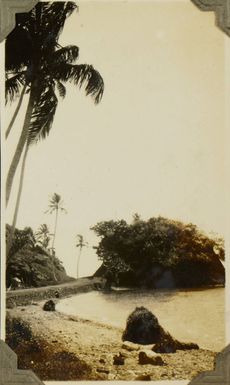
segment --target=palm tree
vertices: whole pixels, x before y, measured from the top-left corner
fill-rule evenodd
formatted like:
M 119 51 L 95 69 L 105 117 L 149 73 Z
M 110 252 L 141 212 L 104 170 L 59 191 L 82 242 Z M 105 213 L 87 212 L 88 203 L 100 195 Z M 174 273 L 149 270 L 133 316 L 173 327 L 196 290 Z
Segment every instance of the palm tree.
M 87 247 L 88 245 L 88 243 L 84 241 L 84 239 L 82 235 L 81 234 L 77 234 L 77 242 L 76 247 L 79 248 L 79 252 L 77 262 L 77 278 L 79 278 L 79 267 L 81 254 L 83 247 Z
M 58 217 L 58 215 L 60 211 L 63 212 L 67 212 L 65 208 L 63 206 L 63 200 L 62 200 L 60 195 L 56 193 L 54 193 L 50 200 L 49 209 L 45 212 L 51 214 L 55 212 L 55 219 L 54 228 L 52 245 L 51 249 L 54 250 L 54 245 L 56 236 Z
M 56 89 L 63 99 L 66 93 L 66 89 L 63 83 L 71 81 L 78 87 L 84 86 L 87 95 L 91 95 L 96 104 L 100 102 L 104 89 L 104 84 L 101 75 L 90 65 L 78 65 L 74 64 L 78 58 L 79 50 L 76 46 L 61 47 L 58 43 L 59 36 L 64 26 L 66 18 L 70 16 L 77 7 L 73 2 L 66 2 L 45 3 L 41 2 L 29 13 L 19 13 L 16 17 L 16 27 L 7 38 L 6 45 L 6 102 L 19 96 L 19 102 L 6 133 L 8 137 L 21 105 L 24 94 L 29 92 L 29 99 L 21 133 L 7 176 L 6 187 L 6 205 L 9 200 L 15 173 L 24 150 L 18 193 L 12 226 L 12 233 L 8 243 L 8 250 L 11 245 L 17 220 L 23 183 L 26 160 L 29 148 L 40 139 L 44 139 L 50 132 L 58 102 Z
M 25 163 L 29 146 L 40 139 L 44 139 L 50 132 L 58 102 L 56 90 L 63 99 L 66 93 L 65 82 L 70 81 L 80 88 L 84 86 L 87 95 L 91 95 L 96 104 L 100 102 L 104 89 L 104 83 L 102 77 L 91 65 L 75 63 L 79 55 L 79 47 L 72 45 L 61 47 L 58 40 L 65 23 L 66 18 L 70 16 L 77 7 L 74 2 L 39 2 L 35 8 L 29 13 L 18 13 L 16 19 L 16 27 L 7 38 L 6 43 L 6 102 L 20 96 L 18 105 L 6 134 L 8 136 L 21 104 L 24 93 L 29 93 L 29 99 L 20 137 L 8 171 L 6 183 L 6 204 L 8 204 L 15 174 L 24 149 L 25 153 Z M 23 183 L 23 172 L 21 180 Z
M 41 224 L 38 230 L 35 234 L 36 240 L 40 243 L 42 247 L 47 248 L 49 244 L 50 240 L 50 234 L 48 226 L 45 224 Z

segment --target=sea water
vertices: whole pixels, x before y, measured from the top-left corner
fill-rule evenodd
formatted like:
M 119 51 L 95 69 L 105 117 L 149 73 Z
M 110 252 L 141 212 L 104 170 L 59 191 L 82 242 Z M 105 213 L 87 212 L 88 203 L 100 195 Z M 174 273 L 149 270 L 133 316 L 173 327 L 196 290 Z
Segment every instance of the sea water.
M 72 297 L 61 300 L 57 306 L 57 310 L 67 314 L 72 315 L 110 325 L 125 328 L 126 320 L 129 314 L 138 306 L 143 306 L 151 310 L 158 319 L 161 325 L 175 338 L 181 341 L 197 343 L 200 347 L 216 351 L 219 351 L 225 347 L 225 322 L 224 305 L 225 299 L 224 288 L 213 288 L 214 289 L 180 290 L 121 290 L 114 290 L 107 293 L 100 291 L 94 291 L 87 293 L 76 295 Z

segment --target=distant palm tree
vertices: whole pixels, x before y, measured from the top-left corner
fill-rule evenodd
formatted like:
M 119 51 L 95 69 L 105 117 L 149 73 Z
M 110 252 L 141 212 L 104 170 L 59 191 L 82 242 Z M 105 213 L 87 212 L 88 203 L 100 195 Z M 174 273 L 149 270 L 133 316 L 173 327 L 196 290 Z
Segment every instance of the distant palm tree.
M 51 249 L 54 250 L 54 245 L 56 236 L 58 217 L 59 211 L 67 213 L 65 212 L 67 212 L 65 208 L 63 206 L 63 200 L 62 200 L 60 195 L 56 193 L 54 193 L 50 200 L 49 209 L 45 212 L 51 214 L 54 212 L 55 214 L 55 219 L 54 228 L 52 245 Z
M 77 278 L 79 278 L 79 267 L 81 254 L 83 247 L 87 247 L 88 246 L 88 242 L 85 242 L 83 236 L 81 234 L 77 234 L 77 242 L 76 247 L 79 248 L 79 252 L 77 262 Z
M 50 240 L 50 233 L 47 225 L 45 224 L 41 224 L 37 232 L 35 234 L 36 240 L 45 248 L 47 248 L 49 244 Z
M 29 100 L 20 137 L 11 163 L 8 171 L 6 183 L 6 204 L 8 204 L 15 174 L 24 149 L 24 164 L 26 159 L 29 146 L 40 139 L 46 137 L 50 132 L 58 102 L 56 89 L 63 99 L 66 93 L 66 89 L 63 83 L 70 81 L 80 88 L 84 86 L 87 95 L 91 95 L 95 103 L 99 103 L 103 95 L 104 85 L 101 75 L 91 65 L 83 64 L 74 64 L 78 58 L 79 48 L 73 45 L 61 47 L 58 40 L 66 20 L 78 6 L 72 2 L 39 2 L 30 13 L 18 13 L 16 19 L 16 27 L 6 39 L 6 101 L 14 99 L 20 95 L 19 103 L 6 133 L 7 137 L 21 105 L 24 94 L 29 92 Z M 23 179 L 23 172 L 20 179 L 21 183 Z

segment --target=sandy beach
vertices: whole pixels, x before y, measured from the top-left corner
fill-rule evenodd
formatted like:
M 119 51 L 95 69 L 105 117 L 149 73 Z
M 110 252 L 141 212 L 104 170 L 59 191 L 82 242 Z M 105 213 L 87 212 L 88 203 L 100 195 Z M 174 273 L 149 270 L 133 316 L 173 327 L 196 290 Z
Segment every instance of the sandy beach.
M 145 346 L 141 345 L 135 350 L 130 351 L 124 346 L 121 338 L 123 329 L 105 325 L 90 320 L 66 315 L 57 311 L 51 312 L 43 310 L 44 300 L 35 302 L 27 306 L 17 306 L 7 310 L 7 319 L 18 319 L 30 326 L 33 335 L 35 339 L 46 341 L 46 344 L 51 347 L 53 352 L 60 353 L 64 351 L 74 355 L 83 362 L 87 364 L 88 370 L 77 379 L 102 380 L 140 380 L 191 379 L 199 373 L 208 370 L 213 370 L 216 352 L 201 349 L 197 350 L 178 351 L 173 354 L 160 354 L 163 361 L 163 365 L 139 364 L 138 357 L 140 350 L 150 350 L 152 346 Z M 36 360 L 39 360 L 39 354 L 33 354 L 33 358 L 27 357 L 27 367 L 29 361 L 31 365 L 30 368 L 44 380 L 61 380 L 59 375 L 56 379 L 54 374 L 47 374 L 42 377 L 38 369 Z M 114 357 L 122 357 L 123 364 L 114 364 L 114 358 Z M 52 362 L 46 364 L 52 367 Z M 67 379 L 75 379 L 72 377 Z

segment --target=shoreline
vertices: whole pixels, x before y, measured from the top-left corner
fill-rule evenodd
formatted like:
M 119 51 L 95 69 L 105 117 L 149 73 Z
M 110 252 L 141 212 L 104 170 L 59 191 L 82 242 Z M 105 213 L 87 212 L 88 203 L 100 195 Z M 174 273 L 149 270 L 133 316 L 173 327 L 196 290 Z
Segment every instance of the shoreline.
M 26 288 L 6 291 L 6 308 L 12 308 L 16 306 L 26 306 L 34 302 L 39 302 L 47 299 L 57 298 L 57 292 L 58 294 L 58 298 L 66 298 L 78 294 L 85 293 L 96 290 L 106 290 L 105 287 L 106 279 L 99 277 L 92 276 L 88 277 L 84 277 L 65 282 L 60 284 L 47 286 Z M 171 292 L 176 291 L 180 292 L 195 291 L 202 291 L 214 289 L 221 288 L 225 289 L 225 285 L 214 285 L 216 286 L 211 286 L 195 288 L 183 288 L 179 287 L 174 289 L 170 288 L 151 289 L 136 287 L 113 287 L 109 290 L 114 291 L 140 291 L 138 290 L 150 291 Z
M 66 298 L 73 295 L 77 294 L 84 293 L 95 290 L 99 290 L 103 289 L 105 284 L 105 280 L 101 278 L 95 277 L 86 277 L 73 280 L 60 284 L 41 287 L 37 287 L 6 291 L 6 309 L 12 308 L 16 306 L 27 306 L 34 302 L 38 302 L 54 298 Z
M 107 325 L 94 321 L 64 314 L 58 311 L 51 312 L 42 310 L 45 301 L 40 301 L 26 306 L 18 306 L 11 309 L 7 309 L 7 319 L 19 319 L 30 327 L 35 340 L 40 339 L 47 342 L 55 354 L 60 354 L 64 351 L 74 355 L 85 363 L 90 367 L 90 373 L 80 379 L 89 380 L 135 380 L 139 379 L 152 380 L 185 380 L 193 378 L 199 373 L 204 371 L 213 370 L 215 357 L 217 353 L 212 351 L 203 349 L 195 350 L 179 351 L 169 354 L 160 354 L 165 365 L 142 365 L 138 363 L 138 355 L 140 350 L 150 351 L 152 346 L 147 346 L 139 345 L 139 350 L 134 350 L 130 351 L 123 348 L 123 343 L 121 339 L 122 333 L 122 328 Z M 39 360 L 39 353 L 31 363 L 29 368 L 33 370 L 43 381 L 52 380 L 56 381 L 64 379 L 62 378 L 49 377 L 42 378 L 43 374 L 37 371 L 37 365 L 36 360 Z M 124 359 L 124 365 L 114 365 L 114 357 L 122 355 Z M 79 379 L 70 377 L 65 380 L 70 380 Z

